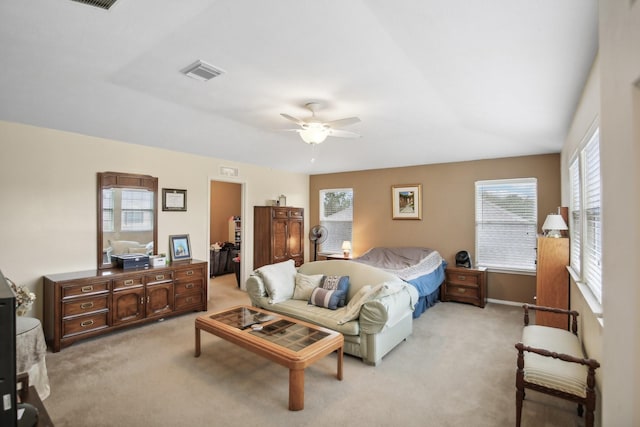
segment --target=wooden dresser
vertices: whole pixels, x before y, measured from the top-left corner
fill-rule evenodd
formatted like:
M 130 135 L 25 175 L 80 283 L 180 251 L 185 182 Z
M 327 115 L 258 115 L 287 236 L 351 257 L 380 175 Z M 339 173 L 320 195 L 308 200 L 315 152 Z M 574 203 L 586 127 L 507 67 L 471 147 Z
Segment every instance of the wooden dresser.
M 172 263 L 167 266 L 144 269 L 117 269 L 95 270 L 47 275 L 44 279 L 44 330 L 47 341 L 55 353 L 78 340 L 92 337 L 127 327 L 190 311 L 203 311 L 207 309 L 206 262 L 195 260 Z
M 440 298 L 442 302 L 451 301 L 468 303 L 484 308 L 486 301 L 486 279 L 487 273 L 484 267 L 473 268 L 453 267 L 447 267 L 445 271 L 445 282 L 441 285 Z
M 566 267 L 569 263 L 569 238 L 538 237 L 537 242 L 536 291 L 536 305 L 565 309 L 569 309 L 569 275 Z M 559 314 L 536 311 L 536 324 L 546 326 L 568 329 L 569 325 L 568 316 Z
M 264 265 L 277 263 L 293 259 L 297 268 L 304 263 L 304 244 L 305 240 L 304 229 L 304 208 L 288 207 L 254 206 L 254 249 L 253 268 L 256 269 Z

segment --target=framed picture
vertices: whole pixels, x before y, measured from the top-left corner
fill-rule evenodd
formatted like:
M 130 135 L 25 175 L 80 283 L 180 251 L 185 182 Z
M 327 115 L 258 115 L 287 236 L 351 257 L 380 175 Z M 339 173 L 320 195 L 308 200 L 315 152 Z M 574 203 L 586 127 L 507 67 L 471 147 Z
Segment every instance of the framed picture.
M 169 248 L 170 256 L 172 261 L 189 260 L 192 258 L 190 245 L 189 234 L 184 234 L 182 235 L 173 235 L 169 236 Z
M 392 186 L 392 219 L 401 219 L 422 220 L 421 184 L 408 184 L 406 185 L 396 185 Z
M 162 211 L 187 211 L 187 190 L 170 189 L 162 188 Z

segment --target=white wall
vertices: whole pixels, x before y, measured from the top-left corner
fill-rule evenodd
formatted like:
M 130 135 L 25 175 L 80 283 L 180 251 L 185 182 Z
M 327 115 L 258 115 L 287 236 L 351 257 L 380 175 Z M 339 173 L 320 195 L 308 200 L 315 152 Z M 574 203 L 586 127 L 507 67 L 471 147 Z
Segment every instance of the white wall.
M 187 212 L 162 212 L 160 202 L 158 217 L 158 252 L 168 252 L 168 235 L 189 233 L 194 258 L 208 260 L 210 180 L 219 178 L 220 165 L 239 168 L 239 177 L 233 181 L 243 184 L 244 209 L 242 213 L 245 236 L 242 249 L 242 276 L 247 277 L 253 265 L 253 205 L 262 205 L 281 194 L 286 194 L 288 204 L 308 208 L 309 176 L 211 158 L 187 154 L 65 132 L 0 121 L 0 248 L 0 268 L 5 276 L 36 291 L 38 299 L 31 314 L 41 318 L 42 300 L 42 276 L 47 274 L 95 269 L 97 262 L 96 245 L 97 213 L 96 172 L 112 171 L 146 174 L 159 177 L 159 188 L 187 189 Z
M 640 426 L 640 291 L 636 268 L 640 252 L 640 125 L 640 0 L 607 0 L 599 2 L 601 97 L 600 119 L 601 163 L 603 202 L 603 301 L 604 319 L 603 366 L 605 373 L 603 387 L 603 426 Z

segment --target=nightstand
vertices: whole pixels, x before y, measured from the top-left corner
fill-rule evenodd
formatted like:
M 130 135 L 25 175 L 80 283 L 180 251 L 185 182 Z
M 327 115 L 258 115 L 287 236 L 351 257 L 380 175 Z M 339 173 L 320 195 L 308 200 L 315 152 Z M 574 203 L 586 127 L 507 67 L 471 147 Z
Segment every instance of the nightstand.
M 329 255 L 325 255 L 326 260 L 349 260 L 353 259 L 350 255 L 348 256 L 344 256 L 344 254 L 331 254 Z
M 447 267 L 445 271 L 445 282 L 441 285 L 440 298 L 443 302 L 449 301 L 469 303 L 479 307 L 484 308 L 486 300 L 486 291 L 487 275 L 486 268 L 482 267 L 473 268 L 453 267 Z

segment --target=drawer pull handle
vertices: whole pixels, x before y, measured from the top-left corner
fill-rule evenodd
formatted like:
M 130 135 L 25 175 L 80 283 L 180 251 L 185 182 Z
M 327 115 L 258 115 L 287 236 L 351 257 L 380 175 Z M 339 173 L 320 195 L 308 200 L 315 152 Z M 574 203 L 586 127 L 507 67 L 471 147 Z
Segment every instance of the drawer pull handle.
M 157 281 L 164 280 L 165 276 L 163 275 L 156 275 L 156 277 L 155 277 Z
M 187 299 L 186 297 L 186 302 L 189 303 L 190 303 L 194 300 L 193 299 L 192 297 L 188 297 Z
M 82 327 L 86 327 L 91 326 L 94 324 L 94 320 L 92 319 L 90 320 L 88 320 L 81 322 L 80 326 Z
M 458 280 L 462 280 L 462 281 L 466 280 L 466 276 L 460 275 L 458 276 Z
M 124 285 L 127 286 L 133 285 L 134 284 L 134 280 L 132 279 L 128 279 L 124 281 Z
M 82 303 L 80 306 L 81 309 L 86 309 L 93 308 L 94 304 L 93 302 L 84 302 L 86 303 Z
M 466 291 L 466 289 L 462 288 L 458 288 L 458 292 L 463 293 L 467 292 Z
M 192 270 L 188 270 L 187 272 L 186 270 L 186 275 L 189 276 L 193 275 L 194 273 L 194 271 Z
M 84 293 L 93 291 L 93 289 L 94 289 L 92 285 L 88 285 L 90 286 L 83 286 L 80 291 Z
M 192 289 L 194 287 L 194 283 L 189 283 L 185 285 L 185 288 L 188 289 Z

